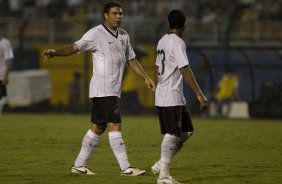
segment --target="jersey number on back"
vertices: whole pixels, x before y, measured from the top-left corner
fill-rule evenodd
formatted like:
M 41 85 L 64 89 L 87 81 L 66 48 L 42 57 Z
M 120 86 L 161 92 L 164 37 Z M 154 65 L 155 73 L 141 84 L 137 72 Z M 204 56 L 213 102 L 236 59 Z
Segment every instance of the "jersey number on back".
M 162 67 L 161 73 L 158 73 L 158 75 L 162 75 L 164 72 L 165 67 L 164 63 L 165 59 L 165 52 L 162 50 L 157 50 L 157 56 L 160 57 L 161 61 Z

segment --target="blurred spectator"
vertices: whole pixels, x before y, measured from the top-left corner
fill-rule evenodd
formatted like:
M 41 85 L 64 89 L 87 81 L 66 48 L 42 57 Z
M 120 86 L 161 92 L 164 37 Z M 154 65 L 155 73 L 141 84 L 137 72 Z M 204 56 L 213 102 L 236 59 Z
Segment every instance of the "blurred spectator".
M 70 17 L 71 16 L 72 16 L 76 14 L 81 5 L 81 0 L 67 0 L 68 13 Z
M 169 11 L 169 4 L 168 0 L 160 0 L 156 2 L 156 8 L 155 10 L 157 15 L 160 16 L 166 17 Z
M 238 78 L 235 74 L 232 69 L 228 68 L 222 76 L 218 83 L 218 84 L 215 90 L 211 95 L 211 101 L 215 102 L 216 108 L 216 116 L 221 117 L 227 117 L 231 109 L 230 103 L 235 100 L 239 100 L 239 91 L 238 93 L 239 82 Z M 223 111 L 224 106 L 227 108 Z
M 282 4 L 281 0 L 269 0 L 267 1 L 261 1 L 260 18 L 261 19 L 269 20 L 272 19 L 277 20 L 281 20 L 282 18 L 282 8 L 281 4 Z
M 236 0 L 232 1 L 220 0 L 176 0 L 172 1 L 166 0 L 160 0 L 156 1 L 148 0 L 120 0 L 124 5 L 124 11 L 134 18 L 147 17 L 162 17 L 172 9 L 180 9 L 186 12 L 190 18 L 201 20 L 205 23 L 207 23 L 220 19 L 228 17 L 237 6 L 237 13 L 238 17 L 234 16 L 232 18 L 247 20 L 259 17 L 261 19 L 280 19 L 281 21 L 282 15 L 281 0 Z M 21 17 L 22 12 L 27 17 L 31 17 L 35 15 L 44 16 L 46 11 L 47 17 L 55 18 L 59 18 L 64 15 L 62 12 L 66 12 L 71 17 L 76 14 L 81 7 L 85 5 L 86 12 L 88 12 L 88 17 L 101 17 L 100 11 L 97 11 L 105 1 L 89 0 L 0 0 L 1 8 L 1 12 L 0 10 L 1 17 L 9 16 L 14 17 Z M 244 6 L 244 12 L 240 12 Z
M 8 3 L 9 1 L 10 15 L 12 17 L 21 17 L 22 11 L 22 7 L 21 0 L 9 0 Z
M 217 16 L 215 11 L 212 11 L 210 7 L 206 6 L 203 11 L 201 21 L 206 24 L 207 24 L 216 20 Z
M 46 8 L 44 7 L 48 7 L 47 6 L 50 2 L 50 0 L 36 0 L 36 6 L 37 16 L 40 17 L 46 17 Z
M 33 0 L 26 0 L 24 4 L 23 11 L 23 15 L 24 19 L 29 20 L 34 18 L 35 16 L 36 18 L 36 10 L 35 1 Z
M 86 7 L 87 12 L 87 16 L 88 20 L 94 21 L 96 20 L 100 20 L 102 17 L 102 8 L 101 4 L 98 3 L 94 1 L 88 0 L 90 1 L 87 1 L 85 5 Z

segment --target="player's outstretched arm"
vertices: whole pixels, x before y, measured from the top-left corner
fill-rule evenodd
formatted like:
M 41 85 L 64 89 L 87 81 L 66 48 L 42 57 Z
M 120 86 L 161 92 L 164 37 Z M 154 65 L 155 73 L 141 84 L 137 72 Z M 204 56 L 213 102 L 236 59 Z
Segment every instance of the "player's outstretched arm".
M 139 76 L 144 79 L 146 84 L 151 91 L 152 92 L 156 91 L 155 90 L 155 84 L 151 79 L 146 73 L 142 67 L 136 59 L 131 59 L 133 60 L 129 60 L 128 63 L 129 67 Z
M 44 60 L 45 61 L 46 61 L 51 58 L 55 56 L 69 56 L 74 54 L 78 52 L 79 50 L 79 48 L 74 44 L 69 44 L 71 45 L 66 45 L 61 48 L 57 50 L 52 49 L 48 49 L 42 52 L 42 56 Z
M 196 95 L 198 100 L 200 103 L 200 109 L 203 110 L 207 109 L 208 105 L 208 103 L 207 99 L 202 92 L 202 91 L 196 81 L 192 71 L 188 66 L 181 68 L 180 70 L 183 76 L 185 81 L 187 82 L 189 86 L 193 91 Z

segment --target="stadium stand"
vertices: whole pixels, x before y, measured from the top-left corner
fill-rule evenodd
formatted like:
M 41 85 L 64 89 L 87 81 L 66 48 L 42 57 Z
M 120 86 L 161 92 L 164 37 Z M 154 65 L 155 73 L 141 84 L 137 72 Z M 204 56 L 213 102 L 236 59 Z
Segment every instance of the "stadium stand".
M 200 84 L 206 93 L 210 92 L 226 67 L 232 67 L 238 75 L 240 79 L 240 100 L 249 104 L 250 116 L 260 117 L 268 113 L 259 113 L 258 102 L 265 98 L 265 84 L 269 82 L 278 87 L 282 81 L 282 17 L 280 1 L 274 0 L 236 0 L 232 1 L 218 0 L 210 1 L 204 0 L 200 1 L 196 0 L 159 0 L 155 1 L 149 0 L 120 0 L 124 5 L 125 18 L 122 26 L 130 33 L 132 45 L 141 46 L 147 50 L 148 55 L 142 59 L 142 65 L 154 78 L 154 61 L 155 53 L 154 49 L 156 42 L 166 30 L 166 16 L 169 11 L 176 8 L 181 9 L 189 16 L 183 39 L 187 42 L 190 63 Z M 50 101 L 53 106 L 60 105 L 67 106 L 67 90 L 64 90 L 71 79 L 72 72 L 78 68 L 80 72 L 85 74 L 83 78 L 84 102 L 87 106 L 87 88 L 91 71 L 90 65 L 87 61 L 88 55 L 70 58 L 70 64 L 63 66 L 59 61 L 56 67 L 43 65 L 39 56 L 41 51 L 51 45 L 57 46 L 77 40 L 88 28 L 101 22 L 103 1 L 89 0 L 65 0 L 61 1 L 51 0 L 1 0 L 0 5 L 0 26 L 5 24 L 7 28 L 6 35 L 10 38 L 15 49 L 14 70 L 39 69 L 49 69 L 52 81 L 52 96 Z M 142 109 L 153 108 L 152 100 L 142 89 L 138 89 L 137 94 L 132 96 L 138 96 Z M 185 89 L 185 94 L 192 107 L 194 114 L 200 113 L 196 108 L 195 98 L 190 93 L 189 89 Z M 278 103 L 282 101 L 278 95 L 274 101 Z M 281 94 L 281 88 L 272 87 L 270 91 L 274 88 Z M 57 77 L 61 73 L 65 73 L 64 77 Z

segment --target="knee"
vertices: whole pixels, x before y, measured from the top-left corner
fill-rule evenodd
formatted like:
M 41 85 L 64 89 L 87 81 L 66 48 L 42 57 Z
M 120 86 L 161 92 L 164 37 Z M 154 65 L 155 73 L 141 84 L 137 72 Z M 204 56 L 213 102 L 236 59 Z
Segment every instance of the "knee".
M 91 129 L 95 134 L 100 135 L 106 130 L 106 124 L 105 126 L 103 125 L 93 124 L 91 128 Z
M 121 124 L 119 123 L 108 123 L 107 126 L 109 132 L 112 131 L 119 131 L 120 133 L 121 129 Z

